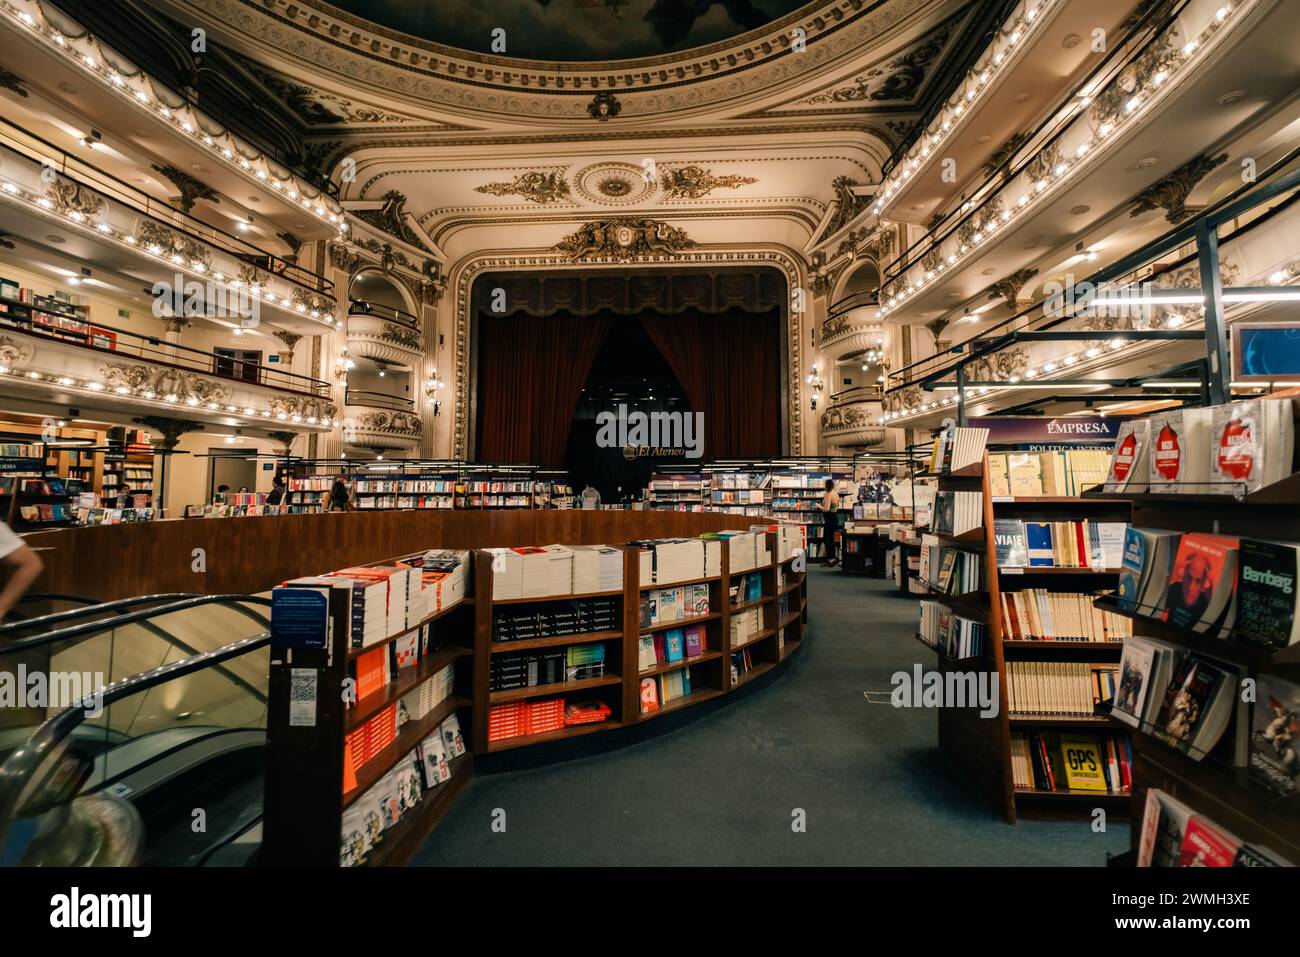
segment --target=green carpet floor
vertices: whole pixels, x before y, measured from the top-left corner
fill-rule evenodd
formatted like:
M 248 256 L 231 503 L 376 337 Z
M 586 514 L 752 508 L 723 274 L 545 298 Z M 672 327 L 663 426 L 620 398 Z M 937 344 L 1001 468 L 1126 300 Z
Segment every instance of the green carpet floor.
M 913 638 L 918 606 L 884 582 L 812 566 L 809 585 L 812 638 L 788 665 L 734 694 L 692 709 L 637 729 L 563 742 L 545 754 L 551 764 L 519 767 L 542 757 L 521 748 L 486 761 L 464 795 L 414 859 L 417 866 L 534 865 L 1100 865 L 1128 846 L 1128 822 L 1114 821 L 1106 833 L 1094 833 L 1087 821 L 1004 823 L 964 785 L 958 772 L 937 746 L 934 711 L 868 703 L 863 691 L 889 691 L 891 673 L 936 662 Z M 603 752 L 574 754 L 572 746 L 602 740 Z M 806 813 L 806 832 L 791 830 L 795 808 Z M 504 811 L 505 833 L 494 832 L 492 822 Z M 627 735 L 653 734 L 620 747 Z

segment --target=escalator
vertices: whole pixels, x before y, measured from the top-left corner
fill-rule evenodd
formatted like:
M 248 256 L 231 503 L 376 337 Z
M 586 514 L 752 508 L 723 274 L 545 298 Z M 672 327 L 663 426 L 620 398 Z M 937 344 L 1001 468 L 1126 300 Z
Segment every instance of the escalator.
M 64 612 L 53 630 L 0 645 L 0 670 L 45 668 L 50 676 L 77 672 L 104 677 L 97 693 L 59 707 L 0 710 L 0 798 L 0 865 L 142 865 L 183 866 L 246 863 L 259 846 L 265 741 L 270 601 L 263 596 L 186 596 L 160 604 L 154 595 L 110 618 Z

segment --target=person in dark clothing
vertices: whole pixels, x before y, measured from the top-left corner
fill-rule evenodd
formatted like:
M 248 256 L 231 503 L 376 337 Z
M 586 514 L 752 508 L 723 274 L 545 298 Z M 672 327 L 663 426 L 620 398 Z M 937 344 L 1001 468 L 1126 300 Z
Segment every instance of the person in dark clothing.
M 827 566 L 833 566 L 837 563 L 835 534 L 838 529 L 840 497 L 836 491 L 833 479 L 826 479 L 825 484 L 825 495 L 817 507 L 823 514 L 823 542 Z
M 347 484 L 344 477 L 340 475 L 335 480 L 331 488 L 329 499 L 329 511 L 348 511 L 350 507 L 350 498 Z
M 278 505 L 282 504 L 286 493 L 285 483 L 282 477 L 276 476 L 273 480 L 273 487 L 266 501 L 266 505 Z

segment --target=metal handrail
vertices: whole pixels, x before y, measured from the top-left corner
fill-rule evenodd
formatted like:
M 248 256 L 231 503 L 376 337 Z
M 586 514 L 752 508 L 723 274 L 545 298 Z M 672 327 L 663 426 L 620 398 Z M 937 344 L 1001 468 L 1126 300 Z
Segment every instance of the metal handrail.
M 1167 253 L 1195 240 L 1197 230 L 1204 225 L 1211 231 L 1285 192 L 1300 189 L 1300 169 L 1294 170 L 1272 183 L 1267 183 L 1287 167 L 1300 162 L 1300 147 L 1296 147 L 1257 175 L 1255 181 L 1243 184 L 1135 251 L 1073 285 L 1089 284 L 1095 289 L 1114 281 Z M 980 342 L 982 355 L 998 351 L 1013 343 L 1011 327 L 1028 320 L 1057 294 L 1036 301 L 1024 309 L 970 338 L 952 346 L 946 353 L 925 357 L 890 373 L 890 381 L 921 366 L 949 356 L 961 356 L 968 344 Z M 889 385 L 887 392 L 898 391 L 945 372 L 964 360 L 954 357 L 947 365 L 939 364 L 925 375 Z M 1228 242 L 1268 221 L 1276 212 L 1270 210 L 1267 215 L 1255 219 L 1229 234 L 1222 242 Z M 1157 275 L 1169 273 L 1195 259 L 1196 255 L 1192 253 L 1162 267 Z M 1063 322 L 1073 317 L 1062 317 L 1055 322 Z M 1105 338 L 1107 333 L 1098 333 L 1097 338 Z M 1109 335 L 1124 335 L 1123 330 Z
M 831 403 L 862 401 L 881 401 L 883 397 L 883 390 L 878 386 L 855 386 L 830 394 Z
M 30 311 L 25 319 L 21 319 L 12 311 L 0 318 L 5 328 L 46 341 L 57 341 L 73 347 L 115 354 L 133 355 L 159 365 L 201 372 L 222 378 L 285 391 L 321 396 L 329 395 L 330 385 L 326 381 L 244 360 L 240 360 L 176 343 L 168 343 L 160 337 L 90 321 L 59 310 L 23 303 Z M 54 325 L 49 332 L 38 328 L 32 313 L 45 313 L 83 323 L 86 328 L 84 334 Z M 113 333 L 114 338 L 110 345 L 96 345 L 96 333 Z M 238 373 L 245 369 L 255 369 L 255 378 L 248 378 Z M 84 335 L 86 341 L 71 341 L 68 334 Z M 284 380 L 284 385 L 274 383 L 273 378 Z M 196 359 L 186 362 L 180 360 L 202 357 L 201 362 Z M 230 372 L 222 371 L 224 365 Z
M 349 304 L 349 315 L 370 315 L 404 324 L 413 328 L 418 327 L 419 320 L 417 316 L 399 309 L 367 300 L 352 299 Z
M 1039 142 L 1035 154 L 1045 148 L 1065 133 L 1080 114 L 1060 117 L 1061 107 L 1056 107 L 1002 164 L 973 189 L 970 198 L 963 202 L 962 207 L 968 202 L 972 205 L 967 215 L 953 218 L 953 214 L 961 209 L 949 211 L 935 228 L 929 229 L 915 242 L 888 263 L 880 265 L 881 287 L 920 260 L 922 254 L 954 233 L 966 220 L 979 215 L 984 202 L 1000 191 L 1001 187 L 1033 159 L 1032 154 L 1013 170 L 1012 161 L 1032 143 Z M 1151 23 L 1162 5 L 1153 5 L 1124 37 L 1075 88 L 1079 89 L 1093 83 L 1108 70 L 1115 77 L 1159 38 L 1191 0 L 1182 0 L 1177 9 L 1171 9 L 1159 26 Z M 1133 46 L 1133 40 L 1150 27 L 1154 27 L 1152 35 Z
M 105 612 L 140 604 L 197 597 L 199 593 L 160 593 L 150 595 L 119 599 L 106 602 L 96 602 L 89 606 L 57 612 L 0 625 L 0 637 L 16 631 L 26 631 Z M 5 649 L 0 646 L 0 653 Z
M 117 681 L 55 714 L 39 726 L 22 746 L 13 752 L 0 768 L 0 829 L 0 846 L 4 843 L 5 834 L 15 812 L 25 783 L 40 766 L 41 762 L 57 748 L 86 718 L 88 707 L 105 708 L 129 696 L 212 667 L 220 667 L 230 660 L 269 645 L 272 635 L 267 631 L 208 652 L 175 662 Z
M 52 164 L 56 171 L 109 198 L 122 203 L 149 217 L 204 243 L 219 248 L 245 262 L 256 265 L 299 286 L 317 293 L 334 296 L 334 283 L 327 278 L 288 261 L 220 228 L 203 222 L 100 169 L 93 167 L 49 141 L 7 119 L 0 118 L 0 145 L 35 162 Z
M 226 594 L 195 596 L 155 608 L 140 610 L 106 621 L 94 621 L 60 629 L 12 642 L 0 649 L 5 654 L 18 653 L 50 643 L 97 634 L 105 630 L 204 605 L 216 603 L 227 603 L 232 609 L 256 620 L 260 618 L 248 609 L 240 607 L 241 603 L 256 604 L 270 606 L 270 599 L 261 596 Z
M 875 306 L 879 304 L 877 291 L 867 291 L 850 295 L 839 300 L 831 305 L 827 317 L 828 321 L 851 310 L 865 306 Z
M 360 390 L 348 390 L 345 394 L 344 406 L 358 405 L 402 411 L 413 411 L 415 406 L 414 399 L 382 393 Z

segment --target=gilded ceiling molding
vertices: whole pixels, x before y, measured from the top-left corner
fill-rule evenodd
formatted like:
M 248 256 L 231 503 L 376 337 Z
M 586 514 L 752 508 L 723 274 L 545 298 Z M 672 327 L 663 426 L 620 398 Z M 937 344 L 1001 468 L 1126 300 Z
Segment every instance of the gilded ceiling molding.
M 871 200 L 852 192 L 859 184 L 855 179 L 847 176 L 838 176 L 831 182 L 836 194 L 836 204 L 829 221 L 817 241 L 818 244 L 824 242 L 854 220 L 868 205 Z
M 928 34 L 910 50 L 894 57 L 882 65 L 878 63 L 857 76 L 846 85 L 805 98 L 800 104 L 853 104 L 873 102 L 912 102 L 920 92 L 927 75 L 953 34 L 959 14 Z
M 0 89 L 4 89 L 12 91 L 22 98 L 26 98 L 30 95 L 24 85 L 25 81 L 16 74 L 0 66 Z
M 205 199 L 219 203 L 219 195 L 204 182 L 173 166 L 153 164 L 152 169 L 173 184 L 179 191 L 179 196 L 172 201 L 185 213 L 189 215 L 198 199 Z
M 986 178 L 995 174 L 1019 149 L 1029 138 L 1029 134 L 1024 132 L 1016 132 L 1010 137 L 990 155 L 988 160 L 983 164 L 982 171 Z
M 590 121 L 593 91 L 617 92 L 622 108 L 619 119 L 698 109 L 764 92 L 822 72 L 835 62 L 884 44 L 933 6 L 933 0 L 884 0 L 870 4 L 857 0 L 830 0 L 813 9 L 805 8 L 744 36 L 675 54 L 594 64 L 542 64 L 467 52 L 389 31 L 332 8 L 328 13 L 293 0 L 264 0 L 256 5 L 235 0 L 166 0 L 166 7 L 185 20 L 220 24 L 263 53 L 279 52 L 310 72 L 356 83 L 361 79 L 376 96 L 386 93 L 450 107 L 460 112 Z M 792 56 L 796 26 L 803 31 L 803 50 Z M 722 95 L 700 89 L 722 84 Z
M 407 199 L 405 195 L 396 189 L 390 189 L 382 195 L 383 205 L 377 209 L 365 210 L 352 210 L 351 214 L 418 249 L 427 251 L 427 244 L 406 222 L 404 209 Z
M 554 172 L 533 171 L 518 175 L 512 182 L 494 182 L 475 187 L 476 192 L 502 196 L 519 196 L 530 202 L 544 205 L 570 199 L 570 186 L 562 173 Z
M 1001 280 L 992 284 L 985 290 L 987 297 L 990 301 L 1005 299 L 1008 310 L 1013 314 L 1019 311 L 1021 306 L 1019 295 L 1022 288 L 1039 273 L 1039 269 L 1026 267 L 1018 270 Z
M 1202 154 L 1146 188 L 1134 198 L 1130 214 L 1133 218 L 1151 210 L 1164 209 L 1168 223 L 1177 225 L 1189 216 L 1191 211 L 1186 208 L 1186 201 L 1191 192 L 1200 181 L 1218 166 L 1226 161 L 1228 154 L 1224 153 L 1214 158 Z
M 555 245 L 554 250 L 562 253 L 571 261 L 598 259 L 610 259 L 621 262 L 651 256 L 672 256 L 697 244 L 682 230 L 655 219 L 613 219 L 587 223 Z
M 467 459 L 469 447 L 470 314 L 474 279 L 482 272 L 569 269 L 572 264 L 565 255 L 551 252 L 517 255 L 485 254 L 463 260 L 452 270 L 451 281 L 456 291 L 453 353 L 455 410 L 452 458 Z M 673 256 L 672 268 L 679 269 L 694 266 L 775 266 L 783 272 L 790 292 L 804 286 L 799 259 L 786 249 L 764 247 L 759 249 L 690 249 Z M 803 351 L 802 315 L 787 308 L 786 424 L 789 438 L 789 455 L 803 454 L 801 394 Z M 623 268 L 640 263 L 655 266 L 664 265 L 658 257 L 644 257 L 624 262 L 593 263 L 590 268 Z
M 657 187 L 656 179 L 641 166 L 623 162 L 604 161 L 583 167 L 573 175 L 574 190 L 580 198 L 595 204 L 609 206 L 625 206 L 647 201 L 652 197 Z
M 695 165 L 666 170 L 662 179 L 662 187 L 665 191 L 664 199 L 698 199 L 706 197 L 715 189 L 735 189 L 758 182 L 757 178 L 733 174 L 715 175 L 711 171 Z

